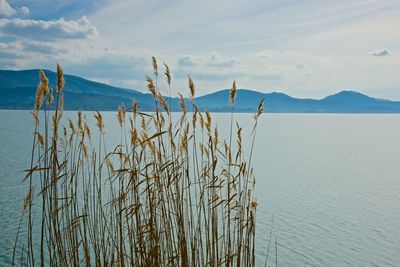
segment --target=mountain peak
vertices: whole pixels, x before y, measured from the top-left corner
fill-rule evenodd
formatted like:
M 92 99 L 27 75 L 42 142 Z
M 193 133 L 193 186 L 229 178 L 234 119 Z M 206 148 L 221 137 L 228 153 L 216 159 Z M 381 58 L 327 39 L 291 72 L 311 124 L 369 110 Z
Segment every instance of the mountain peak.
M 365 100 L 375 99 L 359 92 L 352 90 L 343 90 L 337 93 L 326 97 L 321 100 L 330 101 L 341 101 L 346 100 L 344 101 Z
M 355 95 L 362 96 L 366 96 L 366 95 L 361 93 L 354 90 L 343 90 L 339 92 L 335 95 Z

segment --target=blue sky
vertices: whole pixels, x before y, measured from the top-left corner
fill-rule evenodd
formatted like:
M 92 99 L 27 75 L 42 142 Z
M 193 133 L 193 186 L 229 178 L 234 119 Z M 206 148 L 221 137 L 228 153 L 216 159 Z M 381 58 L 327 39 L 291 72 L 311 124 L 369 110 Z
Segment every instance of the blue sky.
M 145 90 L 144 76 L 151 73 L 150 59 L 153 54 L 161 61 L 169 64 L 173 74 L 173 91 L 186 93 L 187 74 L 192 76 L 198 88 L 198 94 L 204 94 L 223 88 L 229 88 L 235 78 L 240 88 L 250 88 L 265 92 L 280 91 L 299 97 L 321 97 L 345 89 L 357 90 L 378 97 L 400 99 L 400 2 L 396 0 L 324 0 L 252 0 L 248 1 L 236 0 L 190 0 L 154 0 L 121 0 L 117 1 L 103 0 L 71 0 L 67 1 L 47 0 L 0 0 L 0 69 L 55 68 L 56 61 L 63 65 L 66 72 L 114 85 Z

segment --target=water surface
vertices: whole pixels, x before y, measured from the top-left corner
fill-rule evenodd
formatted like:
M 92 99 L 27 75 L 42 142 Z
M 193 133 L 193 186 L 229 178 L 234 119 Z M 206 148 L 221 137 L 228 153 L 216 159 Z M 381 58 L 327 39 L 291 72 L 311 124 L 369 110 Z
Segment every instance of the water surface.
M 256 190 L 258 203 L 257 212 L 257 264 L 263 267 L 272 230 L 272 240 L 268 257 L 268 265 L 275 266 L 275 237 L 278 245 L 278 265 L 283 266 L 400 266 L 400 115 L 292 114 L 262 114 L 258 127 L 253 161 L 257 179 Z M 0 266 L 9 265 L 23 199 L 28 185 L 20 183 L 24 174 L 20 171 L 29 168 L 33 123 L 29 111 L 4 111 L 0 112 L 0 165 Z M 112 140 L 119 137 L 114 112 L 104 112 L 106 138 Z M 249 137 L 253 122 L 250 114 L 235 114 L 235 119 L 248 130 L 244 132 L 245 137 Z M 214 114 L 222 136 L 228 133 L 230 114 Z M 74 112 L 66 112 L 65 116 L 76 117 Z M 88 119 L 92 118 L 92 112 L 87 112 Z

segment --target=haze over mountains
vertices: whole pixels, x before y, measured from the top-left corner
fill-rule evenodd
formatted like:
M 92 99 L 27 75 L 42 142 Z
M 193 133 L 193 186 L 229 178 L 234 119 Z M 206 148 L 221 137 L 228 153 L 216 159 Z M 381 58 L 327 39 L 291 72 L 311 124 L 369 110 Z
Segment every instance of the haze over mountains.
M 265 112 L 318 113 L 400 113 L 400 102 L 374 98 L 354 91 L 342 91 L 336 94 L 328 96 L 322 99 L 301 99 L 292 97 L 282 93 L 264 93 L 240 88 L 237 95 L 235 105 L 234 112 L 255 112 L 261 99 L 265 97 Z M 121 103 L 126 107 L 130 107 L 134 99 L 138 101 L 141 110 L 145 111 L 154 110 L 155 101 L 152 96 L 135 90 L 115 87 L 81 78 L 77 76 L 65 75 L 66 86 L 63 90 L 65 97 L 65 110 L 116 110 Z M 0 70 L 0 109 L 32 109 L 34 102 L 34 97 L 38 81 L 38 70 L 28 70 L 18 71 Z M 200 109 L 207 109 L 213 112 L 230 112 L 231 108 L 228 101 L 229 97 L 229 90 L 223 90 L 198 97 L 194 100 Z M 46 70 L 46 75 L 49 79 L 51 86 L 56 84 L 56 73 Z M 179 110 L 178 98 L 172 98 L 173 110 Z

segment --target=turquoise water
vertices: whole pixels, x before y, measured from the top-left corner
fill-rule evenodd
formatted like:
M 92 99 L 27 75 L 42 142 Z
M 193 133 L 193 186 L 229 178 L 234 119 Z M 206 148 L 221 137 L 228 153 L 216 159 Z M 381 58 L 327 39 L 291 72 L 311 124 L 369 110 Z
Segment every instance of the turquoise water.
M 400 266 L 400 115 L 286 114 L 262 114 L 257 133 L 257 140 L 254 155 L 254 166 L 257 179 L 256 189 L 258 203 L 257 212 L 257 263 L 263 267 L 272 230 L 272 235 L 267 265 L 275 266 L 275 238 L 278 245 L 277 250 L 279 266 Z M 22 203 L 26 190 L 26 185 L 20 182 L 24 174 L 21 170 L 27 169 L 29 165 L 33 124 L 29 111 L 0 111 L 0 165 L 0 266 L 9 265 L 13 245 L 18 225 Z M 115 113 L 103 113 L 106 124 L 106 139 L 118 138 L 119 132 L 113 132 L 115 124 Z M 243 133 L 249 138 L 252 123 L 251 114 L 235 114 L 235 119 L 248 130 Z M 222 136 L 227 132 L 230 114 L 214 114 Z M 74 113 L 66 112 L 66 116 L 75 117 Z M 92 117 L 88 111 L 88 118 Z

